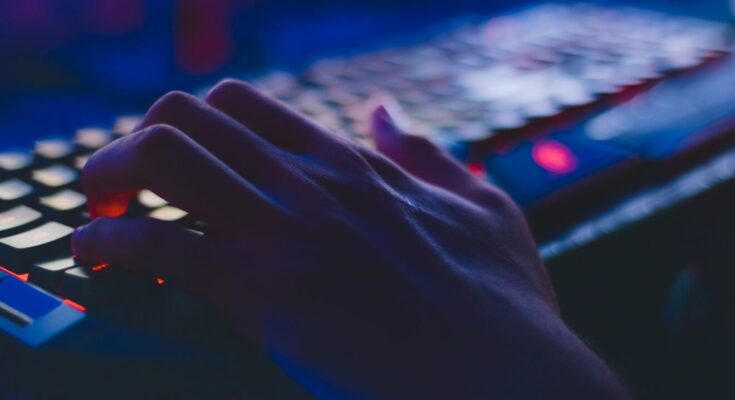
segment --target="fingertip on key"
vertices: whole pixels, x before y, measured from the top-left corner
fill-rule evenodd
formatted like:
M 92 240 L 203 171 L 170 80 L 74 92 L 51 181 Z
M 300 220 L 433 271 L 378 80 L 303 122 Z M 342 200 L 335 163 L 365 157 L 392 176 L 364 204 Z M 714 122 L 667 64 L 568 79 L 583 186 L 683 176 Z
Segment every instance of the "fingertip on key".
M 127 195 L 123 196 L 119 196 L 101 201 L 90 202 L 90 214 L 92 218 L 103 217 L 107 217 L 114 218 L 123 216 L 127 212 L 130 196 Z

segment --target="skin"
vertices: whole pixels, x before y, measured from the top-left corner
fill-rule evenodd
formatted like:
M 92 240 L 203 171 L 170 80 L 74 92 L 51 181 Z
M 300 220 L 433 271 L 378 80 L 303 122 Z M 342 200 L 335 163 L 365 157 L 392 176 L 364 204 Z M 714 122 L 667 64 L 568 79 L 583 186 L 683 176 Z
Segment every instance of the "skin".
M 288 107 L 240 81 L 222 81 L 202 100 L 180 92 L 171 92 L 152 105 L 138 131 L 103 148 L 90 159 L 82 175 L 92 214 L 98 218 L 73 233 L 74 253 L 83 260 L 111 262 L 144 273 L 161 276 L 213 305 L 240 332 L 266 352 L 294 379 L 319 398 L 509 398 L 626 399 L 625 391 L 604 363 L 564 324 L 549 280 L 521 212 L 511 200 L 497 188 L 477 178 L 428 140 L 399 130 L 386 107 L 378 107 L 371 117 L 378 153 L 335 136 Z M 213 233 L 200 237 L 174 224 L 143 218 L 119 218 L 131 196 L 146 187 L 209 225 Z

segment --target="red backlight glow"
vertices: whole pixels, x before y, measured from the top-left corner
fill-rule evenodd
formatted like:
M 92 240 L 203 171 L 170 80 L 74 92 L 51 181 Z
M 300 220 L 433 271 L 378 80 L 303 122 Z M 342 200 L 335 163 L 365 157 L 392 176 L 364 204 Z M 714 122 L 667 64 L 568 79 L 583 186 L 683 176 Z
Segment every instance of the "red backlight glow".
M 86 308 L 83 306 L 69 299 L 63 299 L 64 303 L 77 310 L 82 312 L 86 312 Z
M 532 150 L 532 157 L 535 163 L 547 171 L 558 174 L 564 174 L 572 172 L 577 168 L 577 159 L 570 149 L 565 145 L 559 142 L 551 140 L 544 140 L 534 144 Z
M 91 267 L 92 272 L 93 271 L 99 271 L 104 269 L 108 267 L 110 265 L 106 263 L 104 263 Z
M 21 274 L 17 274 L 11 271 L 4 267 L 0 266 L 0 271 L 1 271 L 16 278 L 26 282 L 28 281 L 29 274 L 27 273 Z
M 484 167 L 480 164 L 476 163 L 471 163 L 467 165 L 467 167 L 472 174 L 476 176 L 480 177 L 484 176 L 485 172 L 485 171 Z

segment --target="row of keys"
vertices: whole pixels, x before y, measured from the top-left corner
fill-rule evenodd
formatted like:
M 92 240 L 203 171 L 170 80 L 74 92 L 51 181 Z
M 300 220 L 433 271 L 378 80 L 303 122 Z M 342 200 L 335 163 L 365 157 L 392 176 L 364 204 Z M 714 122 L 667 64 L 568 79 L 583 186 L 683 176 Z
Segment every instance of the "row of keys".
M 702 74 L 691 73 L 706 66 L 728 63 L 731 31 L 723 24 L 623 7 L 606 7 L 587 5 L 541 5 L 514 14 L 468 24 L 435 37 L 425 38 L 417 45 L 388 48 L 352 57 L 321 60 L 299 74 L 272 72 L 256 80 L 258 86 L 299 109 L 330 130 L 371 146 L 369 132 L 373 98 L 388 92 L 402 105 L 411 121 L 405 125 L 412 133 L 424 135 L 487 176 L 519 202 L 532 220 L 540 214 L 540 225 L 559 226 L 572 222 L 560 209 L 567 207 L 574 218 L 582 218 L 581 205 L 593 204 L 589 196 L 612 199 L 611 192 L 633 189 L 642 177 L 641 167 L 660 162 L 661 156 L 695 147 L 694 132 L 724 116 L 732 101 L 722 88 L 722 76 L 696 93 L 689 89 L 655 96 L 642 108 L 637 100 L 628 107 L 617 107 L 666 84 Z M 591 119 L 580 135 L 577 128 L 597 112 L 612 108 L 610 112 Z M 683 120 L 687 123 L 673 122 L 663 127 L 661 120 Z M 667 109 L 680 108 L 675 119 Z M 686 103 L 687 107 L 674 107 L 671 103 Z M 546 217 L 559 214 L 554 221 Z
M 0 178 L 7 177 L 30 177 L 33 171 L 50 166 L 65 165 L 79 169 L 83 167 L 84 161 L 92 153 L 118 137 L 130 134 L 140 121 L 140 117 L 134 116 L 119 117 L 111 131 L 100 128 L 84 128 L 77 131 L 72 141 L 55 138 L 37 141 L 32 152 L 0 152 Z
M 521 136 L 555 128 L 554 119 L 580 119 L 599 104 L 627 98 L 660 80 L 711 62 L 729 52 L 727 46 L 728 29 L 722 24 L 626 8 L 607 8 L 585 5 L 573 6 L 552 5 L 536 7 L 523 12 L 464 27 L 423 41 L 420 45 L 389 48 L 353 57 L 319 61 L 298 76 L 276 71 L 256 80 L 257 85 L 294 106 L 331 130 L 351 137 L 369 146 L 369 98 L 390 92 L 401 103 L 413 119 L 411 129 L 414 133 L 426 135 L 436 142 L 455 149 L 458 156 L 474 156 L 470 161 L 479 161 L 487 151 L 486 142 L 516 140 Z
M 37 142 L 33 152 L 0 153 L 0 263 L 7 271 L 63 297 L 93 307 L 135 288 L 142 290 L 161 283 L 144 277 L 131 277 L 122 270 L 104 264 L 95 266 L 81 265 L 71 257 L 70 236 L 74 227 L 89 222 L 86 196 L 81 193 L 79 182 L 81 170 L 91 154 L 115 138 L 130 133 L 139 122 L 138 117 L 124 117 L 119 119 L 112 131 L 90 128 L 78 130 L 73 141 L 54 139 Z M 143 190 L 130 204 L 128 216 L 143 216 L 181 223 L 186 227 L 204 229 L 203 224 L 193 221 L 186 212 L 170 205 L 151 191 Z

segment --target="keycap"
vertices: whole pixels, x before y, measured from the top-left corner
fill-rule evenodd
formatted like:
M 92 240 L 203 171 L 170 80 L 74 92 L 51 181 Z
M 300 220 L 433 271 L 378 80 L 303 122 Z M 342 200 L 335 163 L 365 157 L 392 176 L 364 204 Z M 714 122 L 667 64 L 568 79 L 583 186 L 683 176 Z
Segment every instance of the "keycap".
M 149 190 L 142 190 L 138 195 L 138 201 L 142 206 L 150 209 L 154 209 L 162 207 L 169 203 L 164 199 Z
M 631 152 L 619 146 L 605 146 L 595 142 L 569 138 L 562 134 L 521 143 L 503 154 L 491 154 L 486 161 L 486 169 L 501 187 L 522 206 L 531 207 L 563 191 L 568 194 L 576 189 L 582 189 L 594 179 L 613 178 L 602 173 L 620 168 L 627 163 L 634 164 L 636 160 Z
M 16 273 L 27 272 L 29 268 L 33 263 L 38 261 L 52 259 L 69 252 L 70 244 L 70 236 L 73 231 L 71 227 L 55 222 L 48 222 L 42 225 L 24 232 L 9 236 L 0 238 L 0 259 L 5 267 Z
M 82 215 L 82 211 L 84 211 L 86 203 L 86 196 L 71 189 L 66 189 L 56 193 L 39 199 L 40 204 L 44 210 L 53 219 L 75 226 L 81 224 L 85 219 Z
M 165 221 L 178 222 L 184 220 L 188 216 L 187 212 L 178 208 L 171 206 L 165 206 L 155 210 L 148 214 L 149 217 Z
M 49 295 L 30 285 L 3 272 L 0 273 L 0 316 L 5 317 L 20 325 L 27 325 L 50 312 L 60 304 L 60 300 Z
M 32 348 L 37 348 L 66 330 L 84 318 L 83 307 L 58 298 L 39 288 L 24 281 L 23 277 L 14 276 L 0 268 L 0 322 L 0 336 L 7 337 L 9 336 Z M 9 326 L 5 321 L 9 321 L 14 326 Z
M 86 155 L 80 155 L 75 157 L 74 162 L 74 167 L 78 170 L 83 170 L 89 160 L 89 158 L 92 156 L 88 154 L 84 154 Z
M 89 306 L 91 300 L 93 288 L 92 277 L 89 271 L 82 267 L 78 266 L 73 267 L 65 270 L 60 275 L 58 284 L 56 288 L 55 293 L 60 296 Z
M 132 133 L 135 128 L 139 125 L 142 120 L 141 116 L 119 116 L 116 120 L 114 125 L 112 131 L 116 136 L 124 136 Z
M 0 317 L 6 320 L 8 320 L 20 326 L 24 326 L 28 325 L 32 323 L 33 319 L 25 314 L 7 305 L 3 302 L 0 302 Z M 0 280 L 0 284 L 2 284 L 2 280 Z M 18 285 L 18 283 L 15 284 Z
M 40 203 L 50 209 L 62 212 L 65 211 L 71 211 L 80 209 L 86 204 L 86 196 L 73 190 L 66 189 L 49 196 L 39 198 Z
M 91 127 L 92 128 L 85 128 L 77 130 L 75 137 L 75 144 L 85 150 L 96 150 L 108 144 L 112 139 L 112 135 L 104 129 Z
M 55 289 L 60 281 L 64 271 L 65 271 L 78 265 L 72 257 L 67 257 L 39 263 L 34 263 L 31 267 L 29 273 L 29 281 L 49 290 Z
M 0 212 L 0 237 L 11 235 L 17 232 L 19 228 L 23 228 L 33 223 L 41 220 L 42 214 L 39 212 L 31 208 L 24 205 L 20 205 L 3 212 Z
M 47 163 L 64 162 L 70 160 L 74 153 L 74 147 L 72 143 L 68 141 L 59 139 L 48 139 L 44 140 L 36 141 L 34 151 L 37 157 Z
M 62 164 L 56 164 L 40 169 L 32 171 L 32 179 L 33 181 L 42 185 L 42 189 L 60 189 L 71 185 L 78 179 L 79 173 L 75 170 Z
M 18 179 L 11 179 L 6 181 L 0 182 L 0 209 L 4 209 L 12 207 L 21 203 L 21 202 L 28 201 L 34 190 L 32 186 Z
M 28 173 L 33 164 L 34 157 L 31 153 L 17 152 L 6 152 L 4 153 L 0 153 L 0 176 L 16 176 L 14 177 L 23 176 Z

